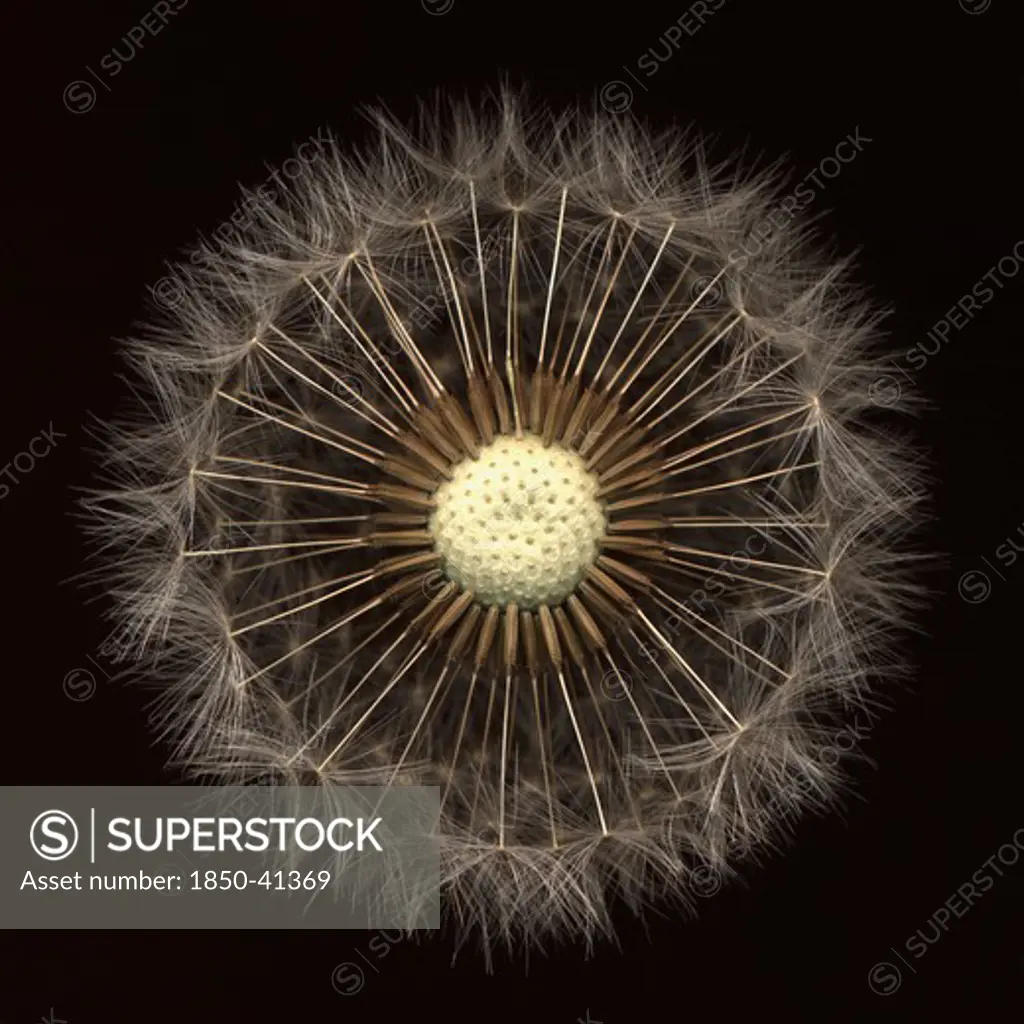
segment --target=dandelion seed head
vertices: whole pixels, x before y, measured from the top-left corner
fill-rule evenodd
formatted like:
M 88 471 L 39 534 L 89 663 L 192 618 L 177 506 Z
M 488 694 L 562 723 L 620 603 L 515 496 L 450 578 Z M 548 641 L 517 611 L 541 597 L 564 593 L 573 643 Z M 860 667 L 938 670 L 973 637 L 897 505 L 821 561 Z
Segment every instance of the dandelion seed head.
M 783 221 L 767 243 L 749 244 L 782 195 L 775 177 L 710 165 L 691 133 L 656 134 L 623 117 L 535 111 L 507 92 L 491 104 L 462 103 L 424 116 L 415 132 L 378 112 L 378 143 L 356 157 L 331 144 L 275 198 L 254 197 L 238 235 L 176 272 L 178 305 L 128 350 L 144 405 L 109 433 L 106 487 L 89 502 L 92 529 L 126 648 L 158 691 L 156 722 L 191 775 L 223 782 L 310 779 L 326 785 L 439 786 L 443 903 L 449 916 L 490 948 L 610 933 L 612 906 L 690 899 L 695 868 L 709 864 L 725 880 L 745 852 L 778 846 L 798 812 L 827 805 L 843 783 L 833 737 L 874 686 L 902 670 L 897 641 L 920 594 L 908 548 L 924 493 L 920 461 L 899 417 L 909 400 L 888 404 L 880 425 L 869 387 L 884 363 L 876 314 L 845 267 L 817 249 L 797 216 Z

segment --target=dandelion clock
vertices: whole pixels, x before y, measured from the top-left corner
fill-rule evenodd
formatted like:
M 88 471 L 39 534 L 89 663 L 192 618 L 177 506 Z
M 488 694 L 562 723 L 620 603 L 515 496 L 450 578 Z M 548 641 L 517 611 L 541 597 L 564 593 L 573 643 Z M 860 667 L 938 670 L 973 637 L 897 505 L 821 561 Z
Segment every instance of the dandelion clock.
M 826 806 L 843 783 L 835 737 L 876 686 L 901 668 L 897 643 L 915 594 L 905 539 L 918 513 L 922 480 L 910 447 L 893 429 L 897 405 L 878 405 L 878 319 L 844 266 L 815 248 L 798 217 L 772 218 L 784 188 L 773 175 L 708 165 L 691 135 L 659 134 L 610 113 L 550 113 L 507 94 L 480 104 L 455 102 L 408 127 L 376 112 L 374 143 L 356 153 L 325 143 L 273 189 L 251 193 L 231 235 L 173 271 L 151 328 L 128 346 L 136 407 L 106 434 L 106 481 L 89 502 L 90 523 L 126 655 L 155 692 L 155 723 L 190 778 L 229 783 L 438 787 L 442 901 L 449 920 L 487 947 L 561 939 L 584 944 L 612 931 L 613 909 L 687 902 L 749 855 L 775 847 L 802 809 Z

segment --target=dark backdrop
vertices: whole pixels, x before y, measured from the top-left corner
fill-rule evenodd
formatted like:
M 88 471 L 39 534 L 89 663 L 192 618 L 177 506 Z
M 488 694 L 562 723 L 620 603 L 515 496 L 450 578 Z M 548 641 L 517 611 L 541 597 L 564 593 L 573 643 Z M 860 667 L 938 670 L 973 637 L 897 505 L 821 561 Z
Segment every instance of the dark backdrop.
M 485 976 L 472 952 L 450 967 L 450 940 L 394 945 L 357 996 L 340 996 L 331 987 L 331 970 L 369 942 L 363 933 L 8 933 L 0 967 L 0 1022 L 22 1024 L 50 1015 L 73 1024 L 128 1021 L 357 1020 L 528 1021 L 609 1024 L 792 1012 L 839 1020 L 887 1013 L 914 1020 L 926 1004 L 1018 1007 L 1024 950 L 1019 924 L 1024 863 L 1002 867 L 1003 875 L 916 960 L 904 944 L 919 928 L 931 937 L 936 911 L 1023 826 L 1017 702 L 1024 565 L 1007 565 L 996 552 L 1024 521 L 1021 487 L 1022 271 L 967 320 L 958 315 L 944 345 L 918 370 L 905 357 L 1024 235 L 1019 120 L 1024 91 L 1009 0 L 943 0 L 930 4 L 815 3 L 599 4 L 408 0 L 247 4 L 169 0 L 167 24 L 132 50 L 131 33 L 153 7 L 138 0 L 123 5 L 40 5 L 6 13 L 4 309 L 2 384 L 4 462 L 44 429 L 59 433 L 55 446 L 0 499 L 4 605 L 0 706 L 4 784 L 176 782 L 145 724 L 145 696 L 107 679 L 101 606 L 67 580 L 82 568 L 83 546 L 72 516 L 76 488 L 90 484 L 89 420 L 110 415 L 121 392 L 116 341 L 145 316 L 148 291 L 168 259 L 230 215 L 239 182 L 255 186 L 303 140 L 327 125 L 343 139 L 360 137 L 359 104 L 381 99 L 403 114 L 435 86 L 492 86 L 502 72 L 553 102 L 603 97 L 659 124 L 693 122 L 727 151 L 789 157 L 795 180 L 809 173 L 857 126 L 872 142 L 817 197 L 813 209 L 842 251 L 860 250 L 861 275 L 882 304 L 892 305 L 893 384 L 914 389 L 934 405 L 920 427 L 938 478 L 931 544 L 947 556 L 923 638 L 907 640 L 920 666 L 866 745 L 876 767 L 858 772 L 857 794 L 837 816 L 803 825 L 793 850 L 702 905 L 698 922 L 652 919 L 646 932 L 624 918 L 621 949 L 601 945 L 590 962 L 572 948 Z M 71 700 L 84 678 L 97 684 L 87 700 Z

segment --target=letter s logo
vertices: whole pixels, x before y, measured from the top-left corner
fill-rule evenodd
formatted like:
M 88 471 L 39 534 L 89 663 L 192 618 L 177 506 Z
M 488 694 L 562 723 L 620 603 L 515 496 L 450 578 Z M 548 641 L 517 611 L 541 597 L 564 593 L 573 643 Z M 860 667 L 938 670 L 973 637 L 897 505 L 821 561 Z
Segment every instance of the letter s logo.
M 37 816 L 30 827 L 30 843 L 33 849 L 41 858 L 51 861 L 62 860 L 69 856 L 77 846 L 79 837 L 78 828 L 73 818 L 65 812 L 58 810 L 49 810 Z

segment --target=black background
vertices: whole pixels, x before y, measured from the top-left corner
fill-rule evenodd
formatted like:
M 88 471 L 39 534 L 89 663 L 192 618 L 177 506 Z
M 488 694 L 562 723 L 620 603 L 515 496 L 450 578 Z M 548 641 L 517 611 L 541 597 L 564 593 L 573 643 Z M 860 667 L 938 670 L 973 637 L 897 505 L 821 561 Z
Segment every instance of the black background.
M 813 210 L 841 252 L 860 250 L 861 277 L 894 312 L 887 325 L 898 360 L 1024 235 L 1020 130 L 1024 84 L 1009 0 L 972 15 L 955 0 L 921 4 L 727 2 L 667 57 L 664 35 L 688 5 L 470 2 L 399 0 L 259 5 L 191 0 L 112 77 L 99 64 L 150 9 L 149 4 L 40 6 L 6 15 L 4 309 L 2 384 L 4 463 L 49 425 L 66 436 L 1 500 L 4 658 L 0 686 L 4 784 L 152 784 L 175 781 L 145 724 L 145 695 L 107 679 L 101 606 L 68 579 L 81 571 L 84 549 L 73 514 L 76 488 L 91 483 L 88 423 L 111 415 L 121 394 L 116 342 L 146 316 L 148 290 L 172 257 L 231 215 L 238 183 L 255 186 L 302 141 L 327 126 L 343 139 L 361 137 L 360 104 L 381 100 L 403 115 L 436 87 L 494 87 L 502 72 L 545 100 L 591 102 L 612 79 L 633 85 L 633 112 L 659 126 L 692 122 L 722 149 L 787 158 L 797 181 L 857 128 L 872 141 L 816 199 Z M 450 967 L 451 940 L 394 945 L 356 996 L 333 991 L 331 970 L 369 948 L 364 933 L 9 932 L 0 965 L 0 1022 L 27 1024 L 51 1013 L 70 1024 L 129 1021 L 354 1020 L 534 1021 L 573 1024 L 579 1017 L 608 1024 L 805 1011 L 826 1019 L 917 1018 L 923 1006 L 969 1005 L 1019 1014 L 1024 947 L 1020 926 L 1022 862 L 1012 867 L 916 961 L 903 945 L 1023 825 L 1017 701 L 1024 566 L 1001 566 L 993 553 L 1024 521 L 1021 473 L 1022 272 L 906 381 L 933 405 L 920 427 L 937 478 L 930 544 L 946 556 L 921 639 L 907 641 L 919 667 L 866 744 L 876 767 L 858 772 L 857 795 L 834 817 L 805 823 L 792 850 L 701 905 L 698 922 L 651 919 L 647 932 L 624 918 L 619 949 L 601 944 L 590 961 L 572 947 L 486 974 L 472 950 Z M 899 990 L 883 997 L 870 991 L 869 972 L 880 961 L 895 962 L 903 974 Z M 980 569 L 990 576 L 990 596 L 972 605 L 957 592 L 962 573 Z M 64 681 L 77 669 L 91 672 L 98 685 L 88 701 L 69 700 Z M 90 110 L 69 110 L 63 90 L 80 78 L 97 89 Z M 636 69 L 648 49 L 664 58 L 648 78 Z

